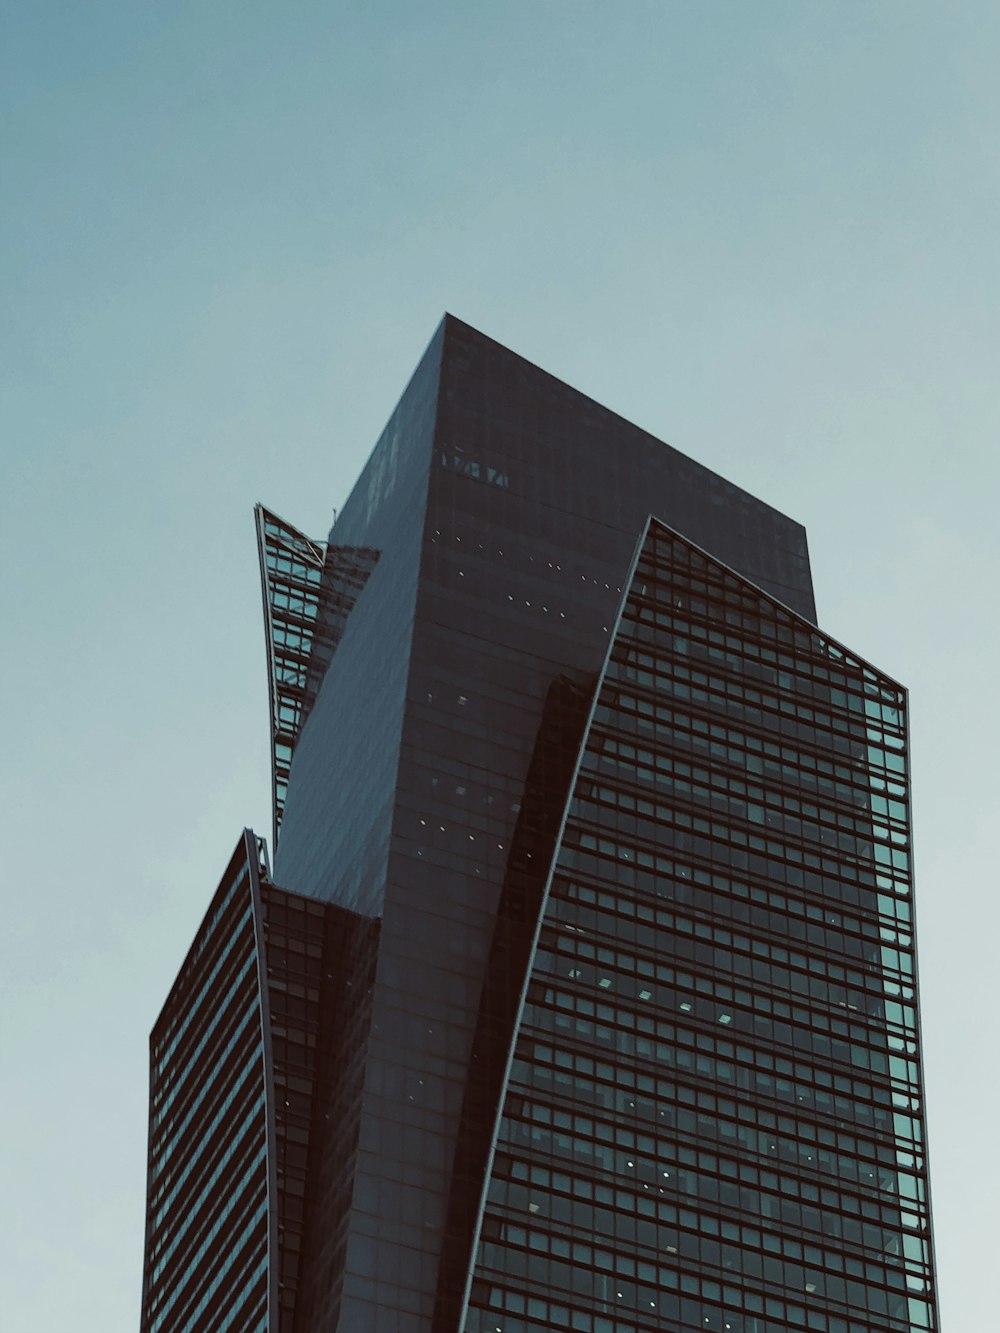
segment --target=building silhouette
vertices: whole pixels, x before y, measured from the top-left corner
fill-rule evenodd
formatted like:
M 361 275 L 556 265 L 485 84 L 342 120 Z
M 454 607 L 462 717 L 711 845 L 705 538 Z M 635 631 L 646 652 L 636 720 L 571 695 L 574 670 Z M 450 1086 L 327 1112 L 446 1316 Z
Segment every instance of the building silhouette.
M 272 718 L 275 870 L 262 839 L 244 832 L 151 1036 L 150 1133 L 142 1333 L 524 1333 L 566 1329 L 592 1333 L 920 1333 L 937 1328 L 913 941 L 905 689 L 817 628 L 804 528 L 456 320 L 445 317 L 326 542 L 314 542 L 264 508 L 257 508 Z

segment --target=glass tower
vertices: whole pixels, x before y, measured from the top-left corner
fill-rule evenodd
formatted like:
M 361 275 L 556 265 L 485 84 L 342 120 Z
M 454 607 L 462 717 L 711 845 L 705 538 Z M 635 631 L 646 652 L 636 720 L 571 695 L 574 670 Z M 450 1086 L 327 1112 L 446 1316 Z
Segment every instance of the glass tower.
M 803 528 L 465 325 L 446 316 L 326 542 L 312 541 L 266 509 L 257 509 L 270 689 L 276 854 L 273 879 L 260 841 L 245 833 L 152 1036 L 149 1195 L 143 1333 L 264 1329 L 292 1333 L 654 1333 L 859 1333 L 936 1330 L 912 918 L 905 689 L 817 629 Z

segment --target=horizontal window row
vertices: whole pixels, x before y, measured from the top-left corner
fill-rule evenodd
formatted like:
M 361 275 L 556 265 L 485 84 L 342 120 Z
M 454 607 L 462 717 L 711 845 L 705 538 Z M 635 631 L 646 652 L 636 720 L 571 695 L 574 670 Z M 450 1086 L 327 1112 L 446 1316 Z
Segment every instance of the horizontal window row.
M 890 1330 L 912 1333 L 929 1325 L 910 1322 L 914 1301 L 901 1293 L 872 1288 L 870 1300 L 862 1283 L 847 1283 L 844 1290 L 849 1299 L 835 1306 L 804 1284 L 794 1289 L 766 1288 L 756 1291 L 698 1274 L 672 1275 L 671 1290 L 597 1272 L 568 1262 L 528 1254 L 518 1263 L 518 1251 L 503 1251 L 484 1245 L 476 1290 L 490 1292 L 490 1304 L 481 1321 L 466 1323 L 466 1332 L 497 1329 L 504 1333 L 545 1333 L 554 1328 L 594 1329 L 598 1333 L 636 1333 L 668 1327 L 681 1333 L 787 1333 L 795 1329 L 828 1330 L 834 1333 L 873 1333 Z M 539 1321 L 521 1322 L 506 1312 L 506 1298 L 520 1296 Z M 574 1300 L 599 1313 L 580 1316 L 588 1322 L 577 1322 Z M 766 1311 L 767 1317 L 748 1313 L 757 1309 Z M 687 1289 L 697 1294 L 681 1295 L 676 1288 Z M 728 1298 L 730 1305 L 714 1303 Z M 479 1311 L 474 1305 L 469 1316 Z
M 903 1292 L 916 1286 L 925 1291 L 925 1278 L 898 1266 L 851 1258 L 844 1261 L 830 1255 L 840 1268 L 827 1268 L 822 1251 L 807 1245 L 808 1257 L 803 1262 L 800 1244 L 798 1260 L 785 1257 L 780 1253 L 780 1237 L 774 1235 L 775 1249 L 768 1251 L 727 1244 L 689 1232 L 672 1232 L 662 1227 L 656 1244 L 644 1248 L 661 1262 L 635 1255 L 624 1247 L 612 1249 L 598 1237 L 596 1241 L 579 1238 L 577 1232 L 560 1233 L 488 1213 L 483 1229 L 482 1263 L 515 1277 L 525 1272 L 524 1256 L 548 1256 L 591 1268 L 595 1274 L 606 1272 L 668 1291 L 676 1283 L 678 1270 L 697 1273 L 704 1279 L 733 1280 L 736 1275 L 748 1281 L 751 1289 L 766 1284 L 828 1298 L 843 1305 L 868 1306 L 864 1294 L 871 1286 L 884 1287 L 890 1294 Z M 552 1269 L 546 1274 L 542 1264 L 533 1265 L 539 1281 L 553 1283 Z M 504 1262 L 508 1254 L 513 1261 L 507 1269 Z
M 760 646 L 750 637 L 716 634 L 696 617 L 677 615 L 677 608 L 664 609 L 635 596 L 627 604 L 611 660 L 617 667 L 646 672 L 659 679 L 673 670 L 699 670 L 699 662 L 708 668 L 699 677 L 732 681 L 756 701 L 776 709 L 790 701 L 805 707 L 804 700 L 815 700 L 821 714 L 844 721 L 863 720 L 897 733 L 903 723 L 905 696 L 895 685 L 887 688 L 848 674 L 832 675 L 812 656 L 779 655 L 778 663 L 759 653 Z M 730 651 L 721 652 L 723 638 Z M 767 669 L 768 662 L 780 669 Z
M 630 735 L 598 725 L 592 729 L 587 749 L 631 760 L 636 780 L 653 782 L 650 769 L 663 776 L 677 775 L 704 782 L 727 782 L 736 786 L 755 777 L 793 793 L 815 793 L 819 803 L 836 802 L 865 809 L 873 791 L 885 794 L 900 805 L 892 813 L 898 817 L 898 808 L 906 802 L 906 785 L 903 778 L 871 773 L 860 761 L 854 764 L 835 763 L 831 758 L 770 741 L 727 726 L 681 713 L 667 719 L 671 726 L 658 747 L 639 744 Z M 684 737 L 685 753 L 678 753 L 674 737 Z M 687 754 L 704 755 L 712 764 L 700 764 Z
M 658 569 L 644 559 L 637 567 L 629 598 L 630 604 L 657 614 L 668 624 L 675 618 L 682 623 L 693 620 L 740 629 L 756 639 L 773 641 L 807 658 L 813 655 L 814 639 L 785 613 L 781 613 L 758 592 L 747 585 L 713 578 L 690 578 L 675 567 Z
M 683 814 L 655 823 L 620 814 L 605 818 L 590 801 L 576 799 L 563 838 L 565 844 L 590 849 L 640 865 L 651 864 L 662 871 L 663 856 L 697 849 L 707 861 L 716 853 L 721 862 L 728 846 L 734 843 L 743 845 L 738 831 L 697 819 L 685 822 Z M 863 916 L 841 915 L 836 901 L 825 903 L 825 909 L 797 896 L 787 895 L 782 904 L 788 917 L 808 918 L 815 926 L 803 926 L 793 920 L 786 923 L 782 932 L 813 942 L 834 952 L 846 951 L 859 959 L 866 958 L 872 943 L 883 938 L 877 916 L 877 898 L 870 894 L 867 913 Z M 656 886 L 656 897 L 671 897 L 672 881 L 664 875 Z M 712 904 L 703 897 L 700 904 L 704 910 Z
M 498 1152 L 488 1188 L 488 1206 L 495 1212 L 502 1206 L 523 1211 L 537 1217 L 543 1205 L 554 1207 L 557 1196 L 566 1195 L 574 1218 L 576 1206 L 593 1207 L 593 1217 L 613 1209 L 617 1226 L 643 1221 L 773 1250 L 778 1243 L 788 1258 L 801 1259 L 806 1250 L 796 1236 L 807 1230 L 822 1238 L 824 1249 L 832 1248 L 853 1262 L 858 1256 L 853 1251 L 870 1251 L 884 1262 L 898 1262 L 901 1254 L 906 1263 L 922 1269 L 929 1263 L 929 1232 L 926 1222 L 902 1225 L 899 1207 L 865 1196 L 849 1211 L 840 1210 L 838 1190 L 803 1181 L 799 1195 L 766 1194 L 762 1211 L 743 1219 L 722 1211 L 717 1203 L 707 1208 L 692 1200 L 670 1198 L 648 1189 L 630 1171 L 628 1179 L 614 1180 L 584 1167 L 567 1169 L 566 1164 L 521 1156 L 504 1149 Z M 613 1233 L 603 1220 L 604 1235 Z
M 602 734 L 592 735 L 589 750 L 598 752 L 585 758 L 582 772 L 595 777 L 616 774 L 615 804 L 625 795 L 633 802 L 666 797 L 722 810 L 742 818 L 751 818 L 747 812 L 758 807 L 775 815 L 800 817 L 811 823 L 824 823 L 865 832 L 876 822 L 890 829 L 906 830 L 908 818 L 905 791 L 891 798 L 874 789 L 871 780 L 854 787 L 801 770 L 791 771 L 777 764 L 766 763 L 760 755 L 744 754 L 745 766 L 737 770 L 721 765 L 711 767 L 674 756 L 672 752 L 641 747 L 622 737 Z M 776 768 L 780 773 L 764 786 L 765 768 Z M 807 784 L 797 780 L 801 775 L 808 779 Z M 756 823 L 768 816 L 754 816 Z M 628 809 L 643 808 L 630 803 Z
M 312 648 L 315 637 L 315 629 L 313 625 L 301 626 L 284 621 L 279 621 L 272 625 L 271 636 L 272 642 L 275 646 L 295 653 L 309 663 Z
M 686 1023 L 679 1031 L 715 1032 L 723 1028 L 730 1037 L 776 1046 L 785 1045 L 824 1063 L 871 1070 L 884 1076 L 889 1073 L 889 1051 L 915 1054 L 916 1037 L 904 1038 L 859 1023 L 853 1026 L 830 1019 L 827 1014 L 777 1000 L 758 989 L 753 993 L 716 982 L 710 976 L 695 978 L 683 972 L 684 981 L 700 982 L 700 996 L 690 984 L 679 989 L 667 982 L 636 982 L 632 974 L 608 967 L 569 960 L 541 951 L 529 990 L 529 1000 L 551 1002 L 580 1014 L 595 1015 L 640 1032 L 661 1036 L 671 1027 L 671 1018 Z
M 654 1073 L 623 1069 L 604 1061 L 596 1060 L 585 1051 L 555 1046 L 530 1038 L 521 1038 L 512 1067 L 512 1084 L 525 1091 L 559 1094 L 571 1089 L 578 1103 L 615 1111 L 626 1119 L 640 1119 L 704 1141 L 722 1137 L 730 1144 L 738 1135 L 739 1122 L 806 1142 L 823 1144 L 845 1152 L 889 1162 L 900 1146 L 919 1153 L 924 1136 L 919 1118 L 886 1111 L 877 1117 L 873 1130 L 878 1137 L 871 1141 L 843 1128 L 845 1121 L 825 1121 L 796 1107 L 796 1115 L 775 1112 L 751 1098 L 737 1099 L 734 1087 L 717 1096 L 700 1081 L 686 1084 Z
M 822 754 L 859 767 L 896 768 L 901 775 L 906 772 L 901 752 L 898 765 L 873 754 L 865 731 L 851 733 L 825 729 L 799 719 L 792 707 L 770 710 L 746 699 L 734 684 L 728 694 L 708 683 L 696 685 L 677 680 L 668 692 L 646 696 L 609 683 L 602 690 L 598 718 L 627 731 L 638 726 L 649 734 L 664 733 L 674 722 L 679 712 L 693 720 L 725 720 L 728 727 L 757 734 L 762 740 L 779 738 L 786 746 L 793 742 L 800 751 Z M 691 726 L 677 730 L 683 732 L 695 729 Z
M 664 935 L 680 935 L 739 951 L 793 970 L 788 977 L 775 976 L 775 982 L 821 1002 L 826 997 L 831 1004 L 847 1005 L 878 1017 L 881 1012 L 871 1000 L 864 1001 L 836 986 L 824 988 L 820 979 L 827 977 L 858 992 L 869 991 L 881 996 L 880 978 L 870 970 L 882 964 L 881 947 L 890 941 L 897 945 L 910 940 L 909 933 L 880 927 L 878 934 L 861 944 L 860 967 L 849 967 L 825 954 L 827 929 L 820 906 L 753 888 L 751 903 L 727 892 L 664 877 L 650 879 L 659 901 L 690 909 L 685 912 L 651 903 L 643 896 L 605 890 L 577 881 L 557 880 L 550 900 L 548 916 L 552 926 L 585 938 L 616 940 L 632 944 L 638 961 L 643 951 L 656 958 L 664 949 Z M 704 954 L 713 970 L 731 966 L 727 955 Z M 635 962 L 638 974 L 648 974 L 649 963 Z M 793 975 L 795 971 L 808 974 L 807 986 Z M 811 945 L 809 954 L 793 946 Z M 700 946 L 685 944 L 697 956 Z M 773 901 L 775 910 L 761 904 Z M 580 956 L 596 956 L 583 949 Z M 729 923 L 745 928 L 734 931 Z
M 690 835 L 683 839 L 675 837 L 675 842 L 689 844 L 671 847 L 652 847 L 609 837 L 568 824 L 558 855 L 557 867 L 562 873 L 571 872 L 628 890 L 635 878 L 629 872 L 646 870 L 657 872 L 650 880 L 654 887 L 672 873 L 676 852 L 684 856 L 699 855 L 715 870 L 727 869 L 723 853 L 728 852 L 728 859 L 737 871 L 747 871 L 746 858 L 737 848 L 729 848 L 714 841 Z M 843 957 L 854 958 L 860 963 L 874 966 L 873 944 L 866 948 L 860 940 L 851 948 L 852 937 L 840 930 L 827 933 L 828 946 Z M 893 963 L 880 952 L 881 963 L 903 973 L 907 982 L 912 985 L 913 967 L 912 956 L 903 951 Z M 781 946 L 776 946 L 775 957 L 780 957 Z
M 897 1164 L 892 1148 L 881 1154 L 873 1143 L 863 1155 L 838 1151 L 807 1140 L 801 1142 L 770 1129 L 759 1129 L 730 1122 L 717 1122 L 715 1133 L 720 1148 L 738 1154 L 738 1161 L 684 1143 L 678 1135 L 671 1136 L 665 1124 L 656 1126 L 657 1134 L 645 1133 L 642 1123 L 630 1118 L 613 1122 L 592 1112 L 609 1109 L 568 1101 L 541 1101 L 529 1075 L 523 1083 L 514 1085 L 508 1095 L 504 1113 L 514 1119 L 571 1132 L 575 1137 L 586 1137 L 626 1150 L 654 1152 L 666 1179 L 670 1171 L 689 1165 L 755 1183 L 754 1169 L 779 1163 L 791 1166 L 807 1176 L 830 1175 L 850 1188 L 876 1189 L 893 1194 L 898 1191 Z
M 753 1047 L 743 1047 L 759 1062 L 769 1050 L 778 1055 L 783 1045 L 798 1054 L 816 1057 L 820 1063 L 813 1066 L 818 1080 L 824 1070 L 834 1084 L 856 1069 L 881 1076 L 876 1085 L 884 1099 L 899 1085 L 907 1092 L 920 1090 L 919 1067 L 915 1058 L 889 1053 L 858 1043 L 829 1042 L 818 1033 L 811 1041 L 807 1030 L 759 1016 L 754 1018 L 753 1035 L 758 1039 Z M 594 1000 L 588 994 L 575 994 L 561 986 L 545 985 L 546 978 L 540 977 L 531 986 L 528 999 L 533 1003 L 573 1015 L 578 1028 L 593 1018 L 601 1025 L 610 1024 L 622 1036 L 634 1032 L 650 1034 L 642 1040 L 651 1041 L 655 1032 L 657 1051 L 665 1044 L 704 1051 L 717 1051 L 721 1045 L 732 1050 L 733 1043 L 725 1039 L 722 1043 L 711 1030 L 693 1028 L 651 1018 L 628 1007 Z M 746 1036 L 744 1021 L 738 1024 L 734 1013 L 732 1023 L 720 1025 L 735 1036 Z
M 833 669 L 815 657 L 798 657 L 771 649 L 747 637 L 723 632 L 704 621 L 686 619 L 683 630 L 666 639 L 659 653 L 651 653 L 630 645 L 624 633 L 616 643 L 612 653 L 612 663 L 619 668 L 649 676 L 643 683 L 651 683 L 662 670 L 664 663 L 679 657 L 704 662 L 713 675 L 723 674 L 760 684 L 803 699 L 812 699 L 826 708 L 832 708 L 898 728 L 903 724 L 905 695 L 892 686 L 881 688 L 861 679 L 860 675 Z
M 718 570 L 707 568 L 701 576 L 693 577 L 683 572 L 684 553 L 675 545 L 665 555 L 645 550 L 637 566 L 632 595 L 651 597 L 655 592 L 674 614 L 682 610 L 687 616 L 708 622 L 728 619 L 728 614 L 739 606 L 744 610 L 757 639 L 777 641 L 781 647 L 793 650 L 789 655 L 794 666 L 804 661 L 830 665 L 830 669 L 844 672 L 851 687 L 860 679 L 868 693 L 895 698 L 901 692 L 893 682 L 814 629 L 806 626 L 766 596 Z
M 766 1170 L 752 1165 L 722 1162 L 723 1175 L 715 1170 L 665 1165 L 662 1161 L 567 1131 L 547 1128 L 504 1117 L 496 1142 L 513 1155 L 540 1155 L 557 1168 L 560 1164 L 597 1173 L 607 1179 L 635 1181 L 634 1189 L 676 1201 L 694 1201 L 757 1219 L 779 1219 L 782 1196 L 815 1203 L 821 1195 L 818 1183 L 785 1170 Z M 927 1213 L 923 1199 L 898 1198 L 890 1191 L 866 1190 L 841 1181 L 837 1188 L 824 1184 L 823 1197 L 829 1197 L 832 1211 L 858 1214 L 864 1201 L 879 1202 L 883 1219 L 898 1227 L 907 1214 L 919 1225 L 926 1223 Z
M 862 876 L 862 882 L 762 858 L 754 858 L 748 868 L 752 876 L 734 875 L 730 869 L 657 855 L 654 873 L 631 866 L 621 883 L 634 899 L 633 915 L 651 912 L 656 898 L 665 898 L 708 916 L 727 916 L 745 925 L 762 927 L 769 936 L 795 934 L 799 928 L 788 919 L 795 916 L 822 925 L 839 925 L 843 908 L 848 907 L 859 913 L 859 922 L 878 917 L 907 933 L 910 929 L 911 907 L 904 894 L 909 887 L 891 875 L 870 870 Z
M 576 1042 L 592 1047 L 595 1060 L 609 1050 L 622 1060 L 622 1081 L 628 1076 L 629 1065 L 651 1067 L 714 1081 L 721 1089 L 736 1090 L 791 1108 L 854 1119 L 854 1123 L 875 1129 L 885 1125 L 893 1110 L 911 1115 L 920 1109 L 919 1095 L 914 1089 L 890 1090 L 799 1060 L 792 1060 L 759 1048 L 745 1047 L 723 1039 L 703 1036 L 700 1048 L 695 1050 L 695 1034 L 689 1034 L 691 1047 L 636 1035 L 625 1029 L 591 1021 L 551 1007 L 528 1005 L 522 1030 L 527 1035 Z
M 903 749 L 903 733 L 897 710 L 879 708 L 876 716 L 866 710 L 864 697 L 859 694 L 845 699 L 845 704 L 855 707 L 835 708 L 832 700 L 819 700 L 811 689 L 807 701 L 791 686 L 786 692 L 760 687 L 748 681 L 745 671 L 728 669 L 725 661 L 702 671 L 684 651 L 685 639 L 675 635 L 667 650 L 655 654 L 638 649 L 629 651 L 627 636 L 621 641 L 609 664 L 605 679 L 622 682 L 624 687 L 639 687 L 640 693 L 631 698 L 649 698 L 656 704 L 661 699 L 690 699 L 705 705 L 724 698 L 763 712 L 795 719 L 809 727 L 805 733 L 829 740 L 834 734 L 860 738 L 874 730 L 894 749 Z M 626 621 L 623 635 L 628 636 L 632 626 Z M 650 662 L 647 667 L 636 663 L 644 659 Z
M 906 1293 L 916 1287 L 925 1293 L 926 1281 L 920 1276 L 870 1261 L 848 1259 L 846 1273 L 829 1272 L 816 1265 L 795 1262 L 766 1252 L 743 1251 L 707 1241 L 703 1260 L 700 1244 L 693 1255 L 680 1253 L 676 1244 L 659 1256 L 661 1263 L 595 1244 L 499 1220 L 503 1241 L 492 1240 L 485 1228 L 477 1261 L 477 1270 L 483 1277 L 495 1273 L 513 1285 L 527 1278 L 535 1291 L 552 1286 L 573 1297 L 596 1297 L 599 1304 L 635 1281 L 659 1295 L 679 1288 L 719 1299 L 718 1281 L 738 1281 L 747 1301 L 743 1308 L 753 1308 L 752 1297 L 783 1288 L 792 1299 L 817 1298 L 822 1307 L 837 1306 L 883 1314 L 906 1311 Z M 601 1279 L 606 1275 L 614 1276 L 610 1286 Z M 672 1251 L 676 1257 L 672 1262 L 662 1263 Z
M 794 1333 L 807 1329 L 812 1333 L 921 1333 L 932 1326 L 927 1323 L 916 1324 L 906 1315 L 876 1320 L 870 1312 L 862 1322 L 769 1298 L 762 1303 L 767 1313 L 756 1314 L 744 1312 L 737 1289 L 724 1287 L 724 1294 L 732 1293 L 732 1304 L 723 1308 L 671 1293 L 645 1311 L 624 1307 L 625 1291 L 615 1306 L 586 1307 L 567 1305 L 565 1292 L 552 1299 L 526 1291 L 516 1291 L 502 1284 L 493 1285 L 484 1278 L 474 1289 L 485 1294 L 471 1303 L 462 1333 L 549 1333 L 555 1329 L 571 1329 L 575 1333 L 658 1333 L 665 1327 L 657 1310 L 670 1319 L 669 1328 L 677 1333 Z
M 613 760 L 602 759 L 604 783 L 584 778 L 577 784 L 573 815 L 582 819 L 592 819 L 600 826 L 632 831 L 635 836 L 655 841 L 658 828 L 673 826 L 707 832 L 718 828 L 709 817 L 724 816 L 730 839 L 746 846 L 745 839 L 735 837 L 736 825 L 743 825 L 750 834 L 758 827 L 774 834 L 871 861 L 875 859 L 874 843 L 883 842 L 905 847 L 908 842 L 906 827 L 883 824 L 870 815 L 860 816 L 850 811 L 823 811 L 821 820 L 806 819 L 782 809 L 777 793 L 769 806 L 730 795 L 720 790 L 697 789 L 686 783 L 669 800 L 670 793 L 658 788 L 655 794 L 639 794 L 625 785 L 608 786 L 605 779 L 622 777 Z
M 268 545 L 266 552 L 266 564 L 268 572 L 273 576 L 288 575 L 295 579 L 312 584 L 317 584 L 321 581 L 322 571 L 316 557 L 311 551 L 301 555 L 293 554 L 284 546 Z
M 628 735 L 595 728 L 591 733 L 582 771 L 612 771 L 604 767 L 604 760 L 617 760 L 612 769 L 622 775 L 621 780 L 643 788 L 653 784 L 659 790 L 677 790 L 677 783 L 713 787 L 726 794 L 761 799 L 770 791 L 774 798 L 800 802 L 813 800 L 817 810 L 831 805 L 850 810 L 867 811 L 873 787 L 866 772 L 851 772 L 854 782 L 821 774 L 816 769 L 798 768 L 766 756 L 762 742 L 758 751 L 715 741 L 709 747 L 709 753 L 717 747 L 719 754 L 710 756 L 717 762 L 701 762 L 668 748 L 656 749 L 638 744 Z M 900 788 L 895 815 L 904 808 L 905 788 Z M 765 747 L 781 753 L 777 744 Z
M 617 1187 L 613 1192 L 614 1206 L 603 1206 L 578 1199 L 562 1189 L 571 1183 L 564 1173 L 552 1170 L 552 1190 L 495 1177 L 491 1180 L 482 1235 L 522 1243 L 513 1228 L 524 1230 L 540 1224 L 571 1239 L 593 1239 L 627 1257 L 642 1249 L 662 1260 L 671 1255 L 700 1264 L 739 1269 L 738 1256 L 744 1253 L 771 1254 L 830 1273 L 859 1276 L 891 1271 L 925 1283 L 929 1276 L 929 1243 L 921 1236 L 852 1215 L 790 1199 L 782 1200 L 780 1218 L 743 1221 L 720 1212 L 705 1211 L 645 1193 L 639 1198 Z M 651 1205 L 645 1212 L 638 1212 L 637 1204 Z
M 835 776 L 845 782 L 864 783 L 876 778 L 903 786 L 907 777 L 903 756 L 892 751 L 880 751 L 864 737 L 838 737 L 833 745 L 827 738 L 819 745 L 806 727 L 732 703 L 724 707 L 716 700 L 712 709 L 675 708 L 665 699 L 658 699 L 655 704 L 607 686 L 594 716 L 598 726 L 628 735 L 635 732 L 647 737 L 656 748 L 682 753 L 705 754 L 738 767 L 747 751 L 764 752 L 768 745 L 780 750 L 785 765 Z M 709 745 L 709 735 L 717 739 Z
M 868 975 L 846 968 L 848 986 L 829 981 L 820 954 L 805 955 L 699 922 L 697 930 L 680 914 L 673 929 L 666 911 L 659 914 L 658 929 L 639 932 L 609 916 L 606 930 L 600 930 L 602 915 L 561 898 L 551 899 L 540 942 L 553 959 L 546 972 L 554 977 L 579 981 L 582 987 L 593 985 L 665 1011 L 695 1012 L 707 1021 L 740 1024 L 729 1007 L 730 1019 L 720 1018 L 719 1010 L 695 1002 L 695 992 L 721 1004 L 809 1025 L 851 1041 L 870 1042 L 885 1050 L 888 1036 L 916 1040 L 916 1007 L 886 997 L 881 963 L 899 970 L 894 954 L 885 960 L 888 945 L 872 946 Z M 601 939 L 631 947 L 618 949 L 595 943 Z M 739 986 L 754 982 L 753 993 Z
M 757 662 L 781 672 L 783 678 L 776 682 L 789 689 L 806 690 L 810 681 L 822 690 L 841 691 L 842 703 L 861 692 L 869 700 L 900 710 L 905 704 L 905 693 L 893 682 L 850 658 L 836 645 L 813 632 L 809 642 L 801 635 L 794 645 L 786 629 L 780 631 L 781 643 L 774 647 L 774 628 L 763 616 L 756 619 L 760 634 L 736 633 L 721 627 L 704 614 L 699 614 L 690 606 L 679 608 L 674 597 L 667 613 L 674 618 L 678 634 L 724 649 L 740 663 Z M 631 659 L 652 667 L 658 659 L 646 657 Z M 737 674 L 741 668 L 734 663 Z
M 910 1119 L 898 1116 L 900 1127 L 887 1118 L 886 1126 L 894 1135 L 868 1138 L 832 1123 L 828 1124 L 806 1115 L 779 1114 L 748 1099 L 695 1094 L 694 1089 L 687 1089 L 692 1104 L 680 1104 L 678 1083 L 666 1078 L 652 1080 L 654 1089 L 645 1091 L 638 1085 L 622 1087 L 560 1067 L 555 1057 L 568 1054 L 536 1041 L 531 1045 L 536 1063 L 530 1066 L 522 1057 L 514 1060 L 510 1088 L 522 1098 L 599 1117 L 618 1116 L 621 1124 L 683 1145 L 688 1139 L 700 1148 L 715 1142 L 730 1152 L 738 1145 L 771 1159 L 775 1154 L 790 1161 L 808 1153 L 811 1168 L 820 1152 L 867 1161 L 875 1169 L 881 1166 L 893 1169 L 898 1165 L 898 1146 L 920 1152 L 921 1130 Z
M 613 824 L 653 846 L 668 840 L 681 848 L 696 849 L 699 855 L 708 857 L 714 844 L 720 844 L 716 856 L 724 859 L 726 847 L 767 849 L 778 857 L 791 857 L 801 862 L 809 853 L 832 857 L 835 865 L 854 862 L 864 867 L 890 865 L 904 872 L 909 868 L 906 832 L 868 821 L 847 820 L 849 825 L 863 828 L 863 837 L 843 829 L 838 825 L 814 824 L 788 816 L 769 821 L 760 807 L 762 817 L 720 821 L 705 817 L 696 801 L 691 803 L 693 809 L 684 809 L 678 804 L 656 806 L 655 812 L 639 815 L 624 812 L 630 802 L 636 806 L 639 799 L 621 788 L 604 788 L 608 793 L 615 792 L 614 804 L 605 806 L 578 798 L 574 807 L 577 819 L 594 821 L 598 827 Z M 891 846 L 878 841 L 885 836 Z M 711 844 L 705 843 L 705 836 L 713 838 Z

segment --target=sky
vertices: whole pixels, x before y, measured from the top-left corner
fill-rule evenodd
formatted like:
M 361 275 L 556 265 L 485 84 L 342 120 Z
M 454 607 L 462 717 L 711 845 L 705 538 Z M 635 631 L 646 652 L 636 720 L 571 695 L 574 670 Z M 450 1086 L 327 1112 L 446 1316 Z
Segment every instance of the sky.
M 131 1333 L 138 1325 L 144 1212 L 148 1032 L 243 826 L 270 832 L 267 689 L 252 506 L 258 500 L 322 538 L 446 309 L 807 525 L 821 627 L 910 686 L 917 888 L 933 1195 L 944 1333 L 995 1327 L 996 1157 L 998 868 L 998 660 L 1000 227 L 1000 9 L 994 3 L 837 0 L 451 0 L 175 0 L 154 4 L 36 2 L 0 8 L 0 567 L 4 930 L 0 934 L 0 1198 L 0 1310 L 17 1333 Z

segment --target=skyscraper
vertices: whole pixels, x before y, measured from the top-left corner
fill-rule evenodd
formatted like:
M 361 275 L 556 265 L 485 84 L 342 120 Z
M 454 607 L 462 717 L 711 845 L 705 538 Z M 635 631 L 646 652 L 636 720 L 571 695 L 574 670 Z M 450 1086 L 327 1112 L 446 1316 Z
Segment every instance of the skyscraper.
M 266 1329 L 283 1333 L 643 1333 L 659 1330 L 722 1333 L 923 1333 L 936 1327 L 912 922 L 905 689 L 817 628 L 803 528 L 459 322 L 446 316 L 325 543 L 258 507 L 272 724 L 275 866 L 250 830 L 243 835 L 152 1035 L 149 1181 L 143 1333 Z

